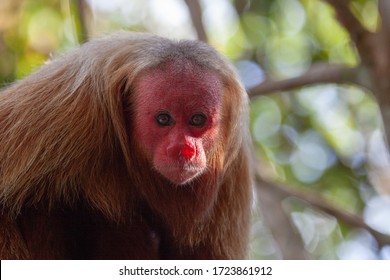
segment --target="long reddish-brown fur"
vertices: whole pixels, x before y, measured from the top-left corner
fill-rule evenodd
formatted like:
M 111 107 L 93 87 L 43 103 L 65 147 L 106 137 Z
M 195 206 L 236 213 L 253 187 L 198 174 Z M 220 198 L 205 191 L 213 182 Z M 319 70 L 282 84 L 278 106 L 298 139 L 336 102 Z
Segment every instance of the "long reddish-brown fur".
M 247 118 L 247 97 L 230 64 L 206 44 L 193 41 L 175 42 L 148 34 L 121 32 L 94 40 L 46 64 L 30 76 L 4 89 L 0 94 L 0 204 L 2 208 L 0 219 L 0 258 L 5 259 L 116 259 L 121 258 L 138 259 L 179 258 L 240 259 L 246 257 L 250 219 L 251 194 L 247 147 L 249 140 Z M 139 151 L 138 145 L 142 139 L 134 139 L 132 131 L 133 101 L 137 78 L 147 70 L 178 57 L 182 57 L 203 68 L 218 74 L 224 86 L 221 138 L 208 162 L 207 174 L 197 179 L 191 187 L 175 186 L 154 175 L 151 166 Z

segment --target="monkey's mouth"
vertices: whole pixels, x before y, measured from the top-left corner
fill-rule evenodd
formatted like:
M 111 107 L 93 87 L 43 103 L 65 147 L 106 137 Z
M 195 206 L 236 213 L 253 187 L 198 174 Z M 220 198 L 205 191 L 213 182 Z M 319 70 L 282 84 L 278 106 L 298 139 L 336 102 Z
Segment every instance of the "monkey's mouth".
M 177 185 L 183 185 L 190 182 L 191 181 L 203 173 L 205 169 L 204 167 L 192 164 L 174 164 L 176 165 L 171 165 L 161 166 L 158 168 L 156 168 L 159 173 L 171 182 Z

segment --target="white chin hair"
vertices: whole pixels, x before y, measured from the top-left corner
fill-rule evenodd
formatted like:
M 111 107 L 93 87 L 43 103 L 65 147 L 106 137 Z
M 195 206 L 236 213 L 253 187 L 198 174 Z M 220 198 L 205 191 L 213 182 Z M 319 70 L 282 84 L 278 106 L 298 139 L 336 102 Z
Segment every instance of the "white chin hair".
M 167 179 L 173 183 L 177 185 L 184 185 L 190 182 L 200 175 L 203 171 L 204 169 L 203 168 L 191 167 L 192 168 L 184 169 L 185 170 L 178 168 L 168 168 L 158 169 L 159 173 Z

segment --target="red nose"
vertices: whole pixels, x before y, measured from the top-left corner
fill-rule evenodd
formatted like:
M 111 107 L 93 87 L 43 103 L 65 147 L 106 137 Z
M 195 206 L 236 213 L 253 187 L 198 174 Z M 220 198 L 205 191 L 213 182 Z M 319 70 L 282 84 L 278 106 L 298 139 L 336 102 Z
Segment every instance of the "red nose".
M 196 150 L 193 144 L 187 141 L 183 141 L 185 142 L 172 144 L 167 147 L 167 155 L 173 158 L 180 158 L 184 160 L 190 160 L 195 156 L 196 152 Z
M 181 152 L 181 156 L 186 159 L 189 160 L 193 158 L 195 154 L 195 150 L 193 146 L 191 144 L 187 143 L 186 142 Z

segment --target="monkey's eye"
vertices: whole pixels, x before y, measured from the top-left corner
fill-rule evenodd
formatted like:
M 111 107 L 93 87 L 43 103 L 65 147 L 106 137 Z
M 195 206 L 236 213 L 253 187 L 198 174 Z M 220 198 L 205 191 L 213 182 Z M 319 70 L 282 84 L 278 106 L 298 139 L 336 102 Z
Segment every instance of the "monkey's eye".
M 156 117 L 156 121 L 158 125 L 163 126 L 168 126 L 173 124 L 174 122 L 173 118 L 167 113 L 159 113 Z
M 196 114 L 194 114 L 191 118 L 189 124 L 196 127 L 203 127 L 205 125 L 207 118 L 204 114 L 200 113 Z

